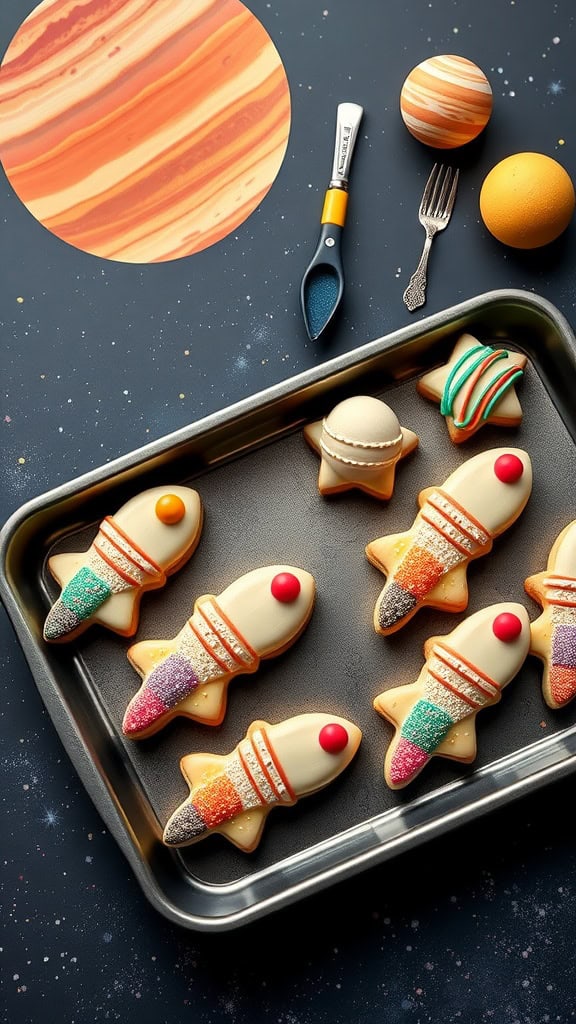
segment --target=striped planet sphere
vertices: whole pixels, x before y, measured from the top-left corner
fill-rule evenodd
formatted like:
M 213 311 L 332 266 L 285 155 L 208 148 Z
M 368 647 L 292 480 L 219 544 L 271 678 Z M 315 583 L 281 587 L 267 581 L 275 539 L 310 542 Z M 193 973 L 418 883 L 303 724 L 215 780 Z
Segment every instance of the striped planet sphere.
M 108 259 L 132 263 L 162 262 L 195 254 L 229 235 L 252 214 L 271 188 L 283 161 L 289 136 L 291 111 L 289 88 L 282 61 L 263 24 L 238 0 L 43 0 L 22 23 L 9 45 L 0 68 L 0 159 L 12 187 L 32 215 L 54 235 L 82 251 Z
M 407 76 L 402 87 L 400 97 L 400 110 L 402 118 L 409 132 L 422 143 L 438 149 L 453 149 L 469 143 L 480 134 L 488 122 L 492 112 L 493 99 L 491 86 L 482 70 L 474 63 L 466 58 L 453 55 L 441 55 L 429 58 L 417 65 Z

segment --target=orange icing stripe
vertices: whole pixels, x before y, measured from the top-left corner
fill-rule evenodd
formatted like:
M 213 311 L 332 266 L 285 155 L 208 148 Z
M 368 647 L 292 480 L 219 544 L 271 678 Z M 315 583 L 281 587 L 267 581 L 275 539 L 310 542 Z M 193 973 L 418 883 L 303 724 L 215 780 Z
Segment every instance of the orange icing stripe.
M 149 567 L 150 571 L 144 566 L 138 563 L 136 559 L 118 543 L 114 536 L 102 531 L 102 535 L 109 544 L 139 570 L 147 575 L 152 575 L 156 572 L 160 572 L 163 577 L 164 573 L 150 560 L 144 556 L 146 562 Z M 113 525 L 114 531 L 119 533 L 124 536 L 113 521 L 111 517 L 107 517 L 106 521 Z M 98 535 L 94 543 L 99 553 L 102 554 L 99 546 Z M 138 548 L 130 541 L 128 541 L 133 549 L 138 552 Z
M 475 426 L 482 417 L 485 410 L 494 396 L 510 379 L 518 373 L 518 366 L 513 366 L 498 378 L 487 391 L 478 405 L 473 417 L 467 427 Z
M 211 657 L 226 675 L 234 674 L 234 670 L 231 670 L 218 656 L 209 644 L 206 638 L 198 631 L 192 618 L 188 619 L 189 626 L 200 643 Z
M 104 518 L 123 538 L 139 555 L 153 567 L 154 571 L 163 577 L 164 573 L 163 569 L 142 549 L 120 528 L 115 520 L 111 515 Z
M 238 665 L 246 665 L 245 660 L 235 652 L 222 634 L 218 630 L 213 622 L 208 618 L 203 609 L 203 604 L 201 603 L 196 608 L 196 610 L 201 616 L 206 623 L 210 630 L 217 637 L 219 641 Z M 237 636 L 236 631 L 232 630 L 235 636 Z
M 254 791 L 258 796 L 262 804 L 264 805 L 268 802 L 261 791 L 254 776 L 251 771 L 249 766 L 242 753 L 240 746 L 237 747 L 237 752 L 243 768 L 248 779 Z M 262 772 L 266 776 L 266 772 Z
M 445 652 L 452 658 L 456 660 L 497 690 L 501 691 L 501 686 L 494 680 L 485 673 L 480 670 L 473 664 L 459 653 L 446 646 L 439 643 L 435 645 L 435 653 L 443 662 L 442 653 Z M 446 664 L 453 668 L 447 660 Z M 473 678 L 468 681 L 474 682 Z
M 490 543 L 492 538 L 489 530 L 466 509 L 460 504 L 449 494 L 440 487 L 435 487 L 434 490 L 439 494 L 451 505 L 458 511 L 482 533 L 487 536 Z M 463 524 L 457 523 L 458 528 L 477 544 L 479 543 L 465 528 Z M 439 508 L 438 511 L 443 512 Z M 425 499 L 430 501 L 430 498 Z
M 278 800 L 281 800 L 281 796 L 276 785 L 265 764 L 263 761 L 256 744 L 252 744 L 252 749 L 258 763 L 273 792 Z
M 483 706 L 483 703 L 478 704 L 467 695 L 451 684 L 445 679 L 428 668 L 428 674 L 437 682 L 455 695 L 470 707 L 477 710 Z
M 503 350 L 493 350 L 477 367 L 475 371 L 469 376 L 466 388 L 461 397 L 461 403 L 460 412 L 458 416 L 459 420 L 463 419 L 473 391 L 479 380 L 490 366 L 491 364 L 500 359 L 501 354 Z
M 239 641 L 244 645 L 249 653 L 253 658 L 258 660 L 259 656 L 257 653 L 239 632 L 228 617 L 222 610 L 215 599 L 212 597 L 212 603 L 218 614 L 234 635 L 238 637 Z
M 470 557 L 471 553 L 469 549 L 459 543 L 455 538 L 451 536 L 445 531 L 440 523 L 434 521 L 426 515 L 425 506 L 420 515 L 421 519 L 442 535 L 444 539 L 466 557 Z M 447 525 L 452 522 L 442 509 L 436 509 L 448 521 Z M 433 502 L 428 502 L 432 507 L 436 508 Z M 451 524 L 457 528 L 459 528 L 457 524 Z M 460 531 L 467 535 L 465 530 Z M 478 546 L 476 540 L 474 545 Z
M 95 549 L 99 557 L 107 564 L 128 584 L 136 588 L 142 586 L 142 585 L 139 581 L 132 578 L 111 559 L 99 546 L 95 545 Z
M 264 738 L 268 750 L 274 762 L 274 765 L 284 784 L 289 795 L 292 800 L 296 800 L 296 795 L 290 785 L 285 773 L 282 768 L 281 764 L 267 734 L 263 726 L 262 726 L 260 730 Z

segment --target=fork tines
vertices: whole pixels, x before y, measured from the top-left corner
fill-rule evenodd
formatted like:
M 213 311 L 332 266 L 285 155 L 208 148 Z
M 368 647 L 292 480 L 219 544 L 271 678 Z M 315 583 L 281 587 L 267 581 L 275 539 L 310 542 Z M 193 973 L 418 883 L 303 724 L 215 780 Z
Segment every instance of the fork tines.
M 430 174 L 423 193 L 420 209 L 421 216 L 445 217 L 449 216 L 454 204 L 459 174 L 459 170 L 448 165 L 435 163 Z

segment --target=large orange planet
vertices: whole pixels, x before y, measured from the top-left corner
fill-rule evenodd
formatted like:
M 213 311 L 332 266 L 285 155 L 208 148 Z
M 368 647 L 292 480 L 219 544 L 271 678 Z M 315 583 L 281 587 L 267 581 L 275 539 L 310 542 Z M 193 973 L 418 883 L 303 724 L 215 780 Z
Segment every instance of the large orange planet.
M 290 130 L 290 92 L 281 58 L 261 22 L 238 0 L 43 0 L 24 21 L 9 45 L 0 68 L 0 158 L 13 189 L 34 217 L 56 236 L 83 251 L 112 260 L 134 263 L 161 262 L 192 255 L 218 242 L 245 221 L 267 194 L 283 162 Z

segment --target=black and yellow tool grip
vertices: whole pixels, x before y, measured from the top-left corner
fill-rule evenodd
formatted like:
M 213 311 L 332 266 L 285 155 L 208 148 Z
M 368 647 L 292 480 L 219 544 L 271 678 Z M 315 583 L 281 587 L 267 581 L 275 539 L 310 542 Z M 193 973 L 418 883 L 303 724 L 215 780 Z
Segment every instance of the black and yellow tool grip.
M 321 219 L 322 224 L 330 223 L 343 227 L 345 223 L 348 199 L 348 192 L 341 188 L 329 188 L 325 194 L 324 202 Z

